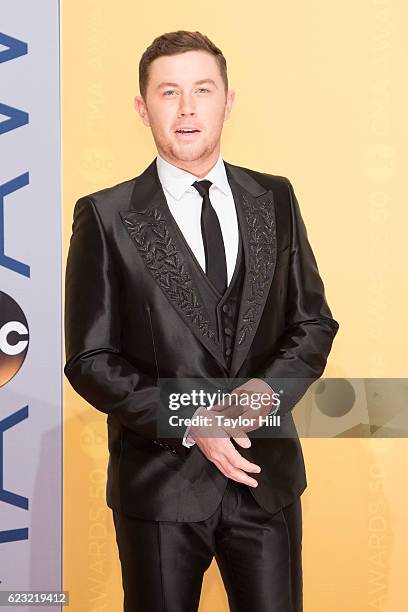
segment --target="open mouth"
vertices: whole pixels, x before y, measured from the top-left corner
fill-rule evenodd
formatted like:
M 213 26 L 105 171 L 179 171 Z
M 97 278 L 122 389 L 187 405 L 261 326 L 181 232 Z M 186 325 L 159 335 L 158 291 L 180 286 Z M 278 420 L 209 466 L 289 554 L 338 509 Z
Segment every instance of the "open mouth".
M 179 129 L 175 131 L 175 133 L 183 137 L 190 136 L 200 133 L 200 130 L 196 129 L 189 129 L 185 128 L 187 129 Z

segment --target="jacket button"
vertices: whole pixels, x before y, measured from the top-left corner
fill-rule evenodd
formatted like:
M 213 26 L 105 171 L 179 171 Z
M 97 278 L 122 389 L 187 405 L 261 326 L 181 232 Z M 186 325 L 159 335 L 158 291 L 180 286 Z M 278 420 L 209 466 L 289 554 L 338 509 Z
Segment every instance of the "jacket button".
M 227 348 L 225 351 L 225 354 L 228 356 L 230 356 L 232 352 L 232 349 L 231 348 Z
M 226 327 L 225 326 L 224 331 L 226 335 L 230 335 L 232 334 L 232 330 L 230 328 Z
M 229 312 L 229 308 L 227 304 L 224 304 L 222 307 L 223 312 L 227 313 Z

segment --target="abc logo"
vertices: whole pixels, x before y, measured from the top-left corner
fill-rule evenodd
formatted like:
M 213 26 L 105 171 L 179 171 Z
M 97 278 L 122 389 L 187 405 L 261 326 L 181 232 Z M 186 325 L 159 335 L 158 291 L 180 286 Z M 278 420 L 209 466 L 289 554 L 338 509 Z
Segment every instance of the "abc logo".
M 27 321 L 23 312 L 19 306 L 10 296 L 5 293 L 0 291 L 0 387 L 7 383 L 18 372 L 24 361 L 27 353 L 29 341 L 29 334 Z

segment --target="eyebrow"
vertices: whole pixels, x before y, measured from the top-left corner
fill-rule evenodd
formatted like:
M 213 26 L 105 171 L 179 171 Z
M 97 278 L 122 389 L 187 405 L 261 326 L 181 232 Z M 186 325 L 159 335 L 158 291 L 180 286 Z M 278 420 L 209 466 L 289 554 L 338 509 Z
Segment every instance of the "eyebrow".
M 216 87 L 217 89 L 217 85 L 214 80 L 209 78 L 205 78 L 194 82 L 194 85 L 197 85 L 206 83 L 210 83 Z M 169 82 L 163 82 L 158 85 L 156 89 L 159 89 L 163 87 L 170 86 L 175 87 L 179 87 L 179 83 Z

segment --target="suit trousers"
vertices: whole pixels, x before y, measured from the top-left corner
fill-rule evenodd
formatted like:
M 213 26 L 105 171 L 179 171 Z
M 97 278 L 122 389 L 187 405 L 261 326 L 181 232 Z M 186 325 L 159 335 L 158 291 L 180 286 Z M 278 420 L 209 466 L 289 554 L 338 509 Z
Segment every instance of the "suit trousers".
M 231 612 L 247 612 L 252 609 L 261 612 L 299 612 L 303 611 L 302 580 L 302 512 L 300 496 L 292 503 L 272 514 L 261 508 L 245 484 L 229 479 L 223 498 L 215 512 L 206 520 L 194 522 L 151 521 L 128 516 L 112 510 L 122 574 L 122 582 L 124 594 L 124 612 L 197 612 L 199 605 L 203 576 L 215 556 L 226 591 Z

